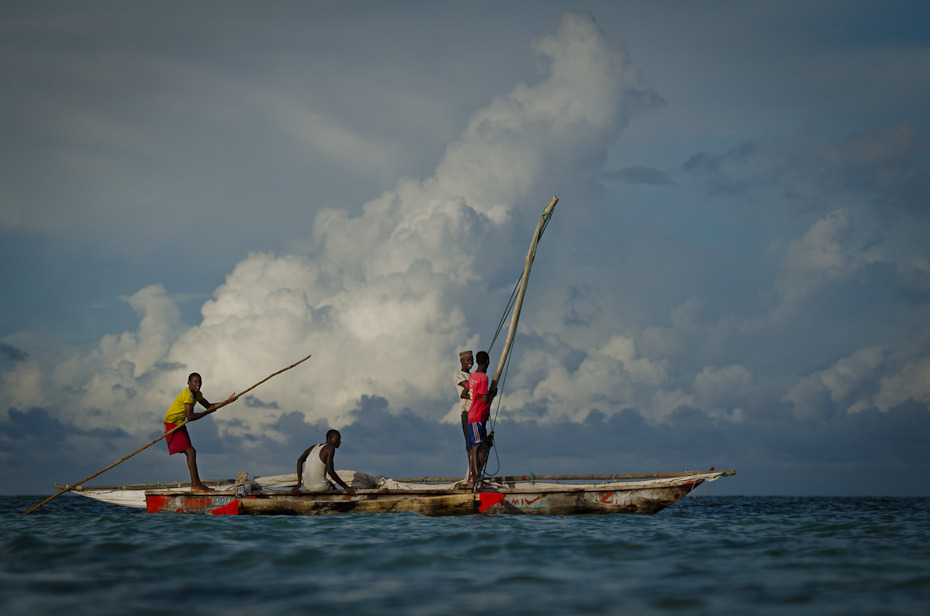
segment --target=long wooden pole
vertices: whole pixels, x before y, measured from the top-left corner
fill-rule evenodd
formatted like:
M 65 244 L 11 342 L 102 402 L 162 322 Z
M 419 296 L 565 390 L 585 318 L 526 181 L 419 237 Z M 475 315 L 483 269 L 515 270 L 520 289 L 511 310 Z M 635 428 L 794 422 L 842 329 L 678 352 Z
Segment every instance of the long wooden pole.
M 512 346 L 526 290 L 531 267 L 535 257 L 536 247 L 545 224 L 558 202 L 558 198 L 553 196 L 551 200 L 541 215 L 532 239 L 530 247 L 526 257 L 524 270 L 519 291 L 513 310 L 507 337 L 491 382 L 492 389 L 498 384 Z
M 25 514 L 29 514 L 60 495 L 77 487 L 125 461 L 171 434 L 189 422 L 186 419 L 154 440 L 143 446 L 112 464 L 76 483 L 68 486 L 24 512 Z M 232 399 L 228 399 L 223 402 L 216 405 L 212 413 L 229 404 L 273 377 L 290 369 L 309 359 L 311 355 L 308 356 L 289 366 L 270 375 L 242 392 Z
M 488 481 L 503 482 L 561 481 L 578 480 L 589 480 L 612 481 L 646 479 L 655 479 L 685 477 L 716 472 L 721 472 L 727 475 L 734 475 L 736 470 L 716 471 L 712 468 L 708 470 L 701 470 L 680 472 L 658 473 L 610 474 L 567 474 L 563 475 L 543 474 L 489 477 Z M 420 478 L 397 478 L 393 481 L 407 483 L 452 483 L 461 481 L 461 477 L 422 477 Z

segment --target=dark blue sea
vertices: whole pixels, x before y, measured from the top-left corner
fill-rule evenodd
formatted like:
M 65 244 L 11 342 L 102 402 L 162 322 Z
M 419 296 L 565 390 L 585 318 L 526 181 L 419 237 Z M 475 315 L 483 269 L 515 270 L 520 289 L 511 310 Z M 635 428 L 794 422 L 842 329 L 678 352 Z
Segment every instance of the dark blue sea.
M 412 514 L 348 515 L 317 517 L 254 517 L 148 514 L 66 493 L 28 516 L 22 513 L 44 497 L 0 496 L 3 529 L 0 556 L 0 604 L 4 615 L 69 614 L 319 614 L 436 615 L 503 614 L 923 614 L 930 608 L 930 498 L 891 498 L 690 497 L 653 516 L 626 515 L 553 517 L 485 516 L 430 518 Z

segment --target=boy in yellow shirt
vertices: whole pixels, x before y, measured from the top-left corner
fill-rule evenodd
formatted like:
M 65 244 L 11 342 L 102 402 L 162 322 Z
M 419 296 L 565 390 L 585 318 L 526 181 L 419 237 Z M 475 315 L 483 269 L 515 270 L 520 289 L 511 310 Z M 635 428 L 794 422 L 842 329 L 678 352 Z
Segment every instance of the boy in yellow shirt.
M 209 403 L 203 396 L 200 390 L 202 385 L 202 376 L 197 373 L 190 373 L 188 381 L 188 388 L 181 391 L 169 408 L 164 418 L 165 432 L 169 431 L 185 421 L 190 422 L 201 418 L 217 410 L 218 405 Z M 213 491 L 202 483 L 199 477 L 196 460 L 196 451 L 192 446 L 186 424 L 166 437 L 166 441 L 170 455 L 183 452 L 186 456 L 191 479 L 191 492 L 205 492 Z M 202 412 L 194 412 L 194 405 L 198 402 L 207 409 Z M 238 397 L 234 393 L 226 400 L 230 402 L 235 401 Z

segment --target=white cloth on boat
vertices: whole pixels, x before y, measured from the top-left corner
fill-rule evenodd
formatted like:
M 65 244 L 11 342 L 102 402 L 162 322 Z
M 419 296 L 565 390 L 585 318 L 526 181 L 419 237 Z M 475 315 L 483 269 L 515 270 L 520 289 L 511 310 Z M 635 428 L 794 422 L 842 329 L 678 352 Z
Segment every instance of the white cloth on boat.
M 439 484 L 437 483 L 422 483 L 400 482 L 389 478 L 381 477 L 378 483 L 379 488 L 391 490 L 407 490 L 411 491 L 422 490 L 452 490 L 460 487 L 464 484 L 464 480 L 452 483 Z
M 291 474 L 257 477 L 253 480 L 264 488 L 277 488 L 292 487 L 297 485 L 297 477 L 296 473 L 289 473 Z
M 359 489 L 378 489 L 381 476 L 374 476 L 362 472 L 349 470 L 336 470 L 337 474 L 350 486 Z M 264 488 L 279 488 L 292 487 L 297 485 L 297 473 L 291 473 L 289 474 L 259 477 L 255 478 L 255 482 Z
M 336 470 L 339 477 L 351 487 L 358 489 L 377 489 L 379 486 L 379 481 L 383 477 L 370 475 L 362 472 L 347 470 Z

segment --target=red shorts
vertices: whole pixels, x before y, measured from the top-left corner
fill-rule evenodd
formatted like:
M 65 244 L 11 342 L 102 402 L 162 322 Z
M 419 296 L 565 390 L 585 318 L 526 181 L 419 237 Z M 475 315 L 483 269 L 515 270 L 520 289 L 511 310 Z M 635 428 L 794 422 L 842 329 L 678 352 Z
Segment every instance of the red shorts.
M 166 441 L 170 455 L 183 452 L 192 447 L 186 424 L 166 437 Z M 164 422 L 166 432 L 174 428 L 176 424 Z

